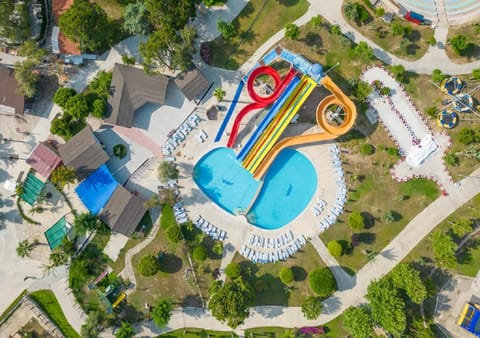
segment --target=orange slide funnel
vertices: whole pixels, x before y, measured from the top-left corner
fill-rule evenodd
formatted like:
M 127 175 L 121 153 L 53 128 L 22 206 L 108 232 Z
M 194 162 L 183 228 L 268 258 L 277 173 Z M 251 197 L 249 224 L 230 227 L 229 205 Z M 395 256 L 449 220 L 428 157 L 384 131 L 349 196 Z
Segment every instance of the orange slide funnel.
M 283 139 L 273 146 L 262 162 L 258 167 L 254 174 L 254 178 L 258 180 L 264 175 L 269 167 L 280 151 L 288 147 L 334 139 L 348 132 L 354 125 L 357 115 L 356 106 L 331 79 L 328 75 L 321 79 L 321 84 L 333 94 L 326 97 L 318 104 L 316 112 L 317 124 L 325 132 L 319 133 L 302 135 Z M 337 105 L 342 107 L 345 113 L 345 116 L 342 124 L 338 126 L 334 126 L 328 123 L 326 116 L 328 106 Z

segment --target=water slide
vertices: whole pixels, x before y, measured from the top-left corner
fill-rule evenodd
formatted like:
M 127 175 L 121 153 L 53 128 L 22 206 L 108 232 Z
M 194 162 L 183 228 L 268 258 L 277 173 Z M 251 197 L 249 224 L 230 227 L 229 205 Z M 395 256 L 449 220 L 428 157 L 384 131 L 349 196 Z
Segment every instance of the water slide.
M 292 104 L 294 100 L 305 85 L 305 82 L 299 81 L 292 92 L 288 97 L 284 104 L 281 107 L 279 111 L 268 125 L 260 136 L 256 143 L 251 147 L 251 149 L 242 162 L 243 167 L 248 170 L 258 154 L 262 146 L 266 143 L 268 139 L 268 135 L 272 134 L 275 128 L 284 115 L 284 114 Z
M 287 75 L 281 81 L 279 74 L 274 68 L 267 66 L 261 66 L 253 70 L 247 81 L 247 89 L 250 96 L 254 101 L 254 102 L 246 106 L 240 111 L 235 120 L 231 131 L 227 146 L 231 148 L 235 145 L 235 141 L 237 136 L 241 121 L 250 111 L 263 108 L 274 102 L 280 95 L 288 84 L 298 72 L 293 68 L 291 68 Z M 265 74 L 271 76 L 274 80 L 275 84 L 275 88 L 272 94 L 268 96 L 261 96 L 255 92 L 254 85 L 255 79 L 259 76 Z
M 305 101 L 316 86 L 316 82 L 307 76 L 303 76 L 300 88 L 290 102 L 278 115 L 282 115 L 280 119 L 277 119 L 270 129 L 269 132 L 265 133 L 263 140 L 265 141 L 263 145 L 261 145 L 258 151 L 255 155 L 253 161 L 249 164 L 248 169 L 250 172 L 254 173 L 257 168 L 280 137 L 284 131 Z
M 232 115 L 244 86 L 244 81 L 240 81 L 231 104 L 227 113 L 220 127 L 214 140 L 215 142 L 219 142 L 228 123 Z
M 326 132 L 314 134 L 309 134 L 285 138 L 272 147 L 270 151 L 254 173 L 254 178 L 258 180 L 264 175 L 275 158 L 284 148 L 305 144 L 335 139 L 335 138 L 348 132 L 352 127 L 356 119 L 357 113 L 355 105 L 331 79 L 330 77 L 326 76 L 321 79 L 321 84 L 333 94 L 328 96 L 321 101 L 317 107 L 316 115 L 317 117 L 317 124 Z M 333 104 L 341 105 L 344 109 L 345 115 L 342 125 L 336 127 L 329 124 L 326 120 L 326 112 L 328 107 Z
M 238 160 L 243 161 L 251 149 L 261 136 L 269 124 L 273 119 L 286 101 L 294 90 L 300 81 L 299 77 L 294 77 L 292 81 L 288 85 L 285 90 L 281 95 L 275 102 L 266 116 L 262 120 L 252 135 L 247 142 L 242 148 L 237 157 Z

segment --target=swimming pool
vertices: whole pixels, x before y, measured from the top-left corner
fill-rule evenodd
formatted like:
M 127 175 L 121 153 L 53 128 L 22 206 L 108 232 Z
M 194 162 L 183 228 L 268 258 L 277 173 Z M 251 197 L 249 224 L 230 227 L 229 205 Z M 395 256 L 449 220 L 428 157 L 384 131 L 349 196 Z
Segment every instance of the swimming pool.
M 317 187 L 317 177 L 315 169 L 310 161 L 298 151 L 291 149 L 285 149 L 279 154 L 268 170 L 263 182 L 256 181 L 250 173 L 242 167 L 240 162 L 236 160 L 234 150 L 227 148 L 217 148 L 204 155 L 195 165 L 193 173 L 193 179 L 202 191 L 214 202 L 225 210 L 232 214 L 246 214 L 249 223 L 268 230 L 278 229 L 289 223 L 303 211 L 313 196 Z

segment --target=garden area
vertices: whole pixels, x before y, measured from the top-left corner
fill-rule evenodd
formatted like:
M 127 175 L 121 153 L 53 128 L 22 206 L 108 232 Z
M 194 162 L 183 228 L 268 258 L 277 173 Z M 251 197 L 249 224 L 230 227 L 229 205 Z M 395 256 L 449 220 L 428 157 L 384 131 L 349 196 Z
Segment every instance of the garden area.
M 248 2 L 237 18 L 232 21 L 232 35 L 226 39 L 221 36 L 214 40 L 205 44 L 210 52 L 210 59 L 209 64 L 217 67 L 235 70 L 239 68 L 259 47 L 273 35 L 285 27 L 286 24 L 294 21 L 300 17 L 307 11 L 309 5 L 307 0 L 286 0 L 282 1 L 270 0 L 253 0 Z
M 386 11 L 381 7 L 373 7 L 369 1 L 355 2 L 344 2 L 343 11 L 343 15 L 348 22 L 366 37 L 374 42 L 383 49 L 403 59 L 410 60 L 418 60 L 425 54 L 431 44 L 435 44 L 436 42 L 433 36 L 433 30 L 430 26 L 413 24 L 396 16 L 391 23 L 386 23 L 382 18 Z
M 449 58 L 454 62 L 460 64 L 469 63 L 480 59 L 480 45 L 477 43 L 480 36 L 480 23 L 474 23 L 458 26 L 449 27 L 447 42 L 445 50 Z

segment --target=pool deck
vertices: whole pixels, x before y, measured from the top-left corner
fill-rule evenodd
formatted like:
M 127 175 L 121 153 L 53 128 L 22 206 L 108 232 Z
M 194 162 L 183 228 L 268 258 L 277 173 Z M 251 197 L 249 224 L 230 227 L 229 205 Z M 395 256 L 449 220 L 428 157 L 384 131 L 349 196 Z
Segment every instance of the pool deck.
M 211 201 L 198 187 L 192 179 L 193 168 L 199 159 L 206 153 L 215 148 L 224 147 L 226 136 L 221 142 L 215 143 L 213 139 L 219 125 L 219 121 L 208 121 L 203 113 L 197 113 L 202 120 L 197 128 L 206 132 L 209 138 L 203 143 L 199 143 L 195 136 L 199 132 L 196 130 L 192 131 L 183 144 L 177 150 L 175 154 L 177 163 L 180 171 L 179 184 L 181 195 L 181 199 L 191 219 L 195 219 L 199 214 L 218 228 L 227 232 L 225 244 L 227 255 L 233 257 L 234 252 L 240 250 L 243 245 L 248 244 L 250 236 L 254 234 L 264 237 L 275 238 L 291 229 L 296 237 L 303 235 L 307 238 L 313 238 L 318 236 L 320 232 L 318 225 L 320 219 L 329 213 L 335 204 L 337 189 L 335 178 L 334 168 L 331 162 L 328 147 L 333 143 L 312 144 L 295 148 L 306 156 L 313 164 L 317 173 L 317 188 L 312 199 L 302 213 L 287 225 L 275 230 L 264 230 L 248 223 L 244 216 L 235 216 L 230 214 Z M 328 203 L 320 216 L 314 216 L 312 209 L 319 197 Z M 289 125 L 289 132 L 295 132 L 299 130 L 305 130 L 305 125 Z M 262 248 L 256 247 L 256 250 L 262 252 Z M 312 131 L 307 129 L 306 134 Z M 311 129 L 317 131 L 315 127 Z

